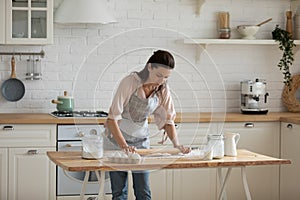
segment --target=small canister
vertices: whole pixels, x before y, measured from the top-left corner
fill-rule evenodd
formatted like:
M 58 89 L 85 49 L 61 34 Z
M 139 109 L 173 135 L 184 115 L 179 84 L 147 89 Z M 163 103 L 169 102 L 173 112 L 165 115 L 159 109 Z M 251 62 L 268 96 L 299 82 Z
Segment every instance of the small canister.
M 219 29 L 219 38 L 222 39 L 230 39 L 231 35 L 231 29 L 229 28 L 225 28 L 223 29 Z
M 208 144 L 212 149 L 212 156 L 213 158 L 217 158 L 219 159 L 224 157 L 224 139 L 223 135 L 208 135 Z

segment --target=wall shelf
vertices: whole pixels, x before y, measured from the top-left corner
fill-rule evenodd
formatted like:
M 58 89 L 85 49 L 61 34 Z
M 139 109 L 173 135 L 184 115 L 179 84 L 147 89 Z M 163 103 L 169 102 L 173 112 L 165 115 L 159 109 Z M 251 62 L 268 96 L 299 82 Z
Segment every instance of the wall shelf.
M 185 39 L 179 40 L 185 44 L 198 45 L 202 46 L 204 48 L 197 48 L 196 60 L 200 61 L 200 56 L 203 50 L 207 48 L 208 45 L 279 45 L 277 44 L 279 43 L 272 39 L 257 39 L 253 40 L 239 39 L 203 39 L 195 38 L 191 38 L 189 39 Z M 297 45 L 295 48 L 295 51 L 298 51 L 298 45 L 300 46 L 300 40 L 294 40 L 295 45 Z
M 231 44 L 238 45 L 274 45 L 278 43 L 274 40 L 270 39 L 258 39 L 254 40 L 236 39 L 200 39 L 194 38 L 196 39 L 183 39 L 183 43 L 186 44 L 191 44 L 208 45 L 233 45 Z M 300 40 L 296 40 L 294 41 L 296 45 L 300 45 Z

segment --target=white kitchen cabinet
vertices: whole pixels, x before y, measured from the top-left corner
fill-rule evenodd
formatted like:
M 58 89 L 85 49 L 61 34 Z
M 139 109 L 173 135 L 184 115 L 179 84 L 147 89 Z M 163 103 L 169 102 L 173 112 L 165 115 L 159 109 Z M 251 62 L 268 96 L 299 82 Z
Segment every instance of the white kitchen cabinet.
M 8 162 L 9 169 L 9 200 L 20 200 L 24 199 L 39 200 L 54 200 L 56 197 L 55 192 L 55 165 L 48 158 L 46 154 L 47 151 L 55 151 L 55 147 L 50 148 L 9 148 L 9 164 Z
M 1 199 L 17 200 L 26 199 L 38 199 L 53 200 L 56 198 L 55 187 L 55 166 L 48 158 L 46 154 L 47 151 L 56 151 L 56 124 L 50 125 L 17 124 L 1 125 L 0 127 L 0 145 L 1 159 L 0 159 L 2 168 L 1 171 L 1 182 L 0 189 L 5 191 L 1 195 Z M 2 172 L 5 172 L 6 176 L 2 176 Z M 7 197 L 2 199 L 2 195 Z
M 292 165 L 284 165 L 280 166 L 280 199 L 283 200 L 287 199 L 292 200 L 300 200 L 300 192 L 299 188 L 300 182 L 300 175 L 299 171 L 300 167 L 300 159 L 299 155 L 300 149 L 299 145 L 300 137 L 300 124 L 296 124 L 281 122 L 281 158 L 291 159 Z
M 218 124 L 216 123 L 177 123 L 176 126 L 178 137 L 180 144 L 183 145 L 193 147 L 197 147 L 195 148 L 202 147 L 206 144 L 207 140 L 207 134 L 213 134 L 217 133 L 218 129 Z M 158 144 L 158 142 L 162 140 L 163 132 L 165 131 L 161 130 L 158 130 L 155 124 L 151 124 L 149 125 L 150 135 L 150 141 L 151 147 L 157 147 L 161 148 L 166 147 L 171 147 L 173 146 L 170 140 L 168 139 L 165 143 L 164 145 Z
M 0 147 L 55 147 L 56 145 L 56 125 L 33 124 L 26 124 L 28 125 L 22 124 L 0 124 Z
M 174 184 L 173 189 L 173 200 L 190 199 L 188 200 L 199 199 L 200 196 L 201 199 L 212 200 L 216 199 L 216 173 L 215 169 L 174 169 L 173 172 L 173 180 Z M 207 134 L 217 134 L 218 129 L 218 125 L 215 123 L 178 123 L 178 131 L 179 139 L 180 143 L 186 146 L 190 146 L 194 148 L 203 148 L 207 143 Z
M 253 123 L 249 122 L 230 122 L 225 123 L 223 128 L 221 127 L 222 132 L 236 132 L 240 134 L 240 139 L 238 143 L 237 147 L 241 149 L 247 149 L 255 152 L 260 153 L 271 156 L 279 157 L 280 153 L 280 122 L 257 122 Z M 274 200 L 279 199 L 279 166 L 271 166 L 263 166 L 247 167 L 246 170 L 248 183 L 252 199 L 261 200 Z M 246 199 L 242 183 L 241 173 L 239 169 L 233 169 L 226 189 L 228 199 L 237 199 L 241 200 Z
M 172 200 L 173 182 L 173 170 L 169 169 L 171 170 L 154 170 L 150 171 L 150 183 L 152 199 L 167 200 Z
M 0 44 L 4 44 L 5 42 L 5 0 L 0 0 Z
M 164 170 L 152 172 L 150 175 L 152 194 L 153 199 L 169 200 L 194 199 L 200 199 L 212 200 L 216 199 L 216 173 L 215 169 L 177 169 L 175 170 Z M 207 141 L 207 134 L 215 134 L 219 126 L 215 123 L 177 123 L 177 131 L 180 143 L 181 145 L 190 146 L 194 148 L 203 148 Z M 172 143 L 168 139 L 163 147 L 156 142 L 161 141 L 163 131 L 159 132 L 154 124 L 150 124 L 150 138 L 151 146 L 155 148 L 172 147 Z
M 173 170 L 154 170 L 150 171 L 150 183 L 152 199 L 168 200 L 172 200 L 172 191 L 173 183 L 172 178 Z M 163 130 L 158 130 L 156 125 L 154 124 L 149 124 L 150 138 L 150 143 L 152 148 L 161 148 L 165 147 L 157 143 L 157 142 L 161 141 L 163 133 Z M 167 141 L 168 146 L 170 146 L 171 145 L 169 141 Z
M 0 0 L 6 9 L 5 18 L 3 18 L 0 23 L 3 27 L 3 19 L 5 19 L 5 38 L 5 42 L 3 42 L 3 35 L 0 39 L 1 44 L 13 44 L 38 45 L 49 44 L 53 43 L 53 0 L 41 0 L 37 1 L 31 0 L 18 1 L 6 0 L 4 5 L 4 0 Z
M 280 122 L 257 122 L 253 123 L 249 122 L 227 122 L 225 123 L 179 123 L 177 130 L 181 144 L 196 147 L 201 147 L 207 143 L 207 134 L 217 134 L 227 132 L 238 132 L 241 136 L 238 144 L 238 148 L 244 148 L 256 152 L 276 157 L 280 156 Z M 157 199 L 169 199 L 176 200 L 187 199 L 191 200 L 196 199 L 216 199 L 219 185 L 217 178 L 217 169 L 174 169 L 169 177 L 162 174 L 151 183 L 151 185 L 162 187 L 164 193 L 157 197 Z M 248 184 L 253 199 L 262 200 L 274 200 L 279 199 L 279 166 L 258 166 L 246 168 Z M 238 167 L 237 169 L 233 169 L 226 189 L 227 199 L 237 199 L 241 200 L 246 199 L 242 181 L 241 172 Z M 161 140 L 162 133 L 155 132 L 155 128 L 150 126 L 150 132 L 154 133 L 150 140 L 153 147 L 158 147 L 157 142 Z M 165 185 L 170 183 L 165 178 L 173 181 L 172 189 Z M 165 190 L 166 186 L 170 194 L 166 194 Z M 167 146 L 172 144 L 168 142 Z M 153 192 L 157 192 L 155 189 Z
M 2 200 L 6 200 L 7 198 L 7 189 L 8 171 L 7 161 L 8 155 L 8 150 L 5 148 L 0 148 L 0 199 Z

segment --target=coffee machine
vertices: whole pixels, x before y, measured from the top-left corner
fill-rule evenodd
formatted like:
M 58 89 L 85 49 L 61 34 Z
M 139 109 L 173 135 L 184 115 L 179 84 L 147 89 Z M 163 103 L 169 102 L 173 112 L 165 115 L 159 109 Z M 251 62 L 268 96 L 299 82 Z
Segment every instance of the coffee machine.
M 255 81 L 251 80 L 247 80 L 241 81 L 241 112 L 244 114 L 265 114 L 268 112 L 267 103 L 267 98 L 269 95 L 266 91 L 266 81 L 262 79 L 256 79 Z

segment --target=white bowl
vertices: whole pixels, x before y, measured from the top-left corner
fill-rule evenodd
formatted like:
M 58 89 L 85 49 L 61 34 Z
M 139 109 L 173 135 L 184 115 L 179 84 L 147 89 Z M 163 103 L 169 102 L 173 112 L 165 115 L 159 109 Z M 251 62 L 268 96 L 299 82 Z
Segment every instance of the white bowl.
M 258 31 L 259 30 L 259 26 L 253 25 L 239 25 L 241 26 L 237 26 L 237 28 L 238 32 L 242 35 L 242 39 L 256 39 L 255 36 L 255 35 Z
M 12 33 L 13 38 L 23 38 L 25 34 L 22 32 L 18 33 Z

